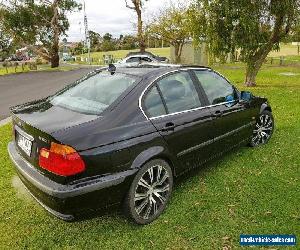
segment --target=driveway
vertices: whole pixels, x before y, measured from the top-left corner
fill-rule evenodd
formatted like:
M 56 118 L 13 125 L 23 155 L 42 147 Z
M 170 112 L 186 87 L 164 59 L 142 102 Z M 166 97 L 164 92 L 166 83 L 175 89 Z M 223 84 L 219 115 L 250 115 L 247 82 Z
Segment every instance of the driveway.
M 12 106 L 24 103 L 30 101 L 42 98 L 54 93 L 66 85 L 74 81 L 84 75 L 93 70 L 93 68 L 82 68 L 70 71 L 62 72 L 32 72 L 20 74 L 15 74 L 4 76 L 0 76 L 0 121 L 10 116 L 9 112 L 9 108 Z

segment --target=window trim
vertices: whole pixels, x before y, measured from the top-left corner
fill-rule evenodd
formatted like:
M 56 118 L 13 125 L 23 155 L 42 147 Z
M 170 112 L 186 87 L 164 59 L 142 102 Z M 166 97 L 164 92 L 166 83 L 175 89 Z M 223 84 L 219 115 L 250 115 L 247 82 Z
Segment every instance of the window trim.
M 165 103 L 164 99 L 162 97 L 161 92 L 158 86 L 156 85 L 158 84 L 153 84 L 147 91 L 145 94 L 144 98 L 143 99 L 143 104 L 144 106 L 144 101 L 146 98 L 148 94 L 149 93 L 151 92 L 153 88 L 157 88 L 156 89 L 158 93 L 163 106 L 166 114 L 168 114 L 168 111 L 166 106 Z M 145 109 L 145 114 L 149 116 L 149 117 L 151 116 L 146 108 Z
M 209 68 L 196 68 L 193 67 L 189 68 L 183 68 L 170 71 L 161 75 L 155 79 L 149 84 L 145 87 L 141 94 L 139 98 L 139 107 L 142 113 L 147 120 L 153 120 L 166 117 L 180 114 L 189 112 L 193 112 L 199 110 L 212 107 L 220 106 L 222 105 L 236 102 L 237 100 L 230 101 L 228 102 L 224 102 L 212 105 L 205 103 L 209 105 L 206 105 L 192 109 L 185 110 L 181 111 L 158 116 L 152 117 L 148 117 L 146 111 L 144 111 L 143 106 L 143 102 L 146 94 L 152 86 L 156 85 L 158 89 L 158 87 L 156 84 L 159 80 L 167 76 L 175 73 L 184 72 L 188 72 L 190 75 L 194 85 L 196 85 L 195 78 L 196 76 L 194 72 L 195 70 L 202 71 L 210 71 L 215 73 L 226 80 L 233 88 L 237 91 L 234 85 L 232 85 L 228 79 L 226 77 L 219 73 Z M 199 93 L 199 88 L 195 87 L 199 97 L 201 103 L 201 98 L 203 94 L 202 91 L 204 91 L 202 85 L 200 81 L 198 80 L 199 85 L 200 83 L 200 88 L 202 88 L 202 89 Z M 208 100 L 205 92 L 204 92 L 206 101 L 205 99 L 206 103 Z M 165 106 L 166 111 L 167 111 L 166 107 Z M 165 105 L 164 102 L 162 103 Z

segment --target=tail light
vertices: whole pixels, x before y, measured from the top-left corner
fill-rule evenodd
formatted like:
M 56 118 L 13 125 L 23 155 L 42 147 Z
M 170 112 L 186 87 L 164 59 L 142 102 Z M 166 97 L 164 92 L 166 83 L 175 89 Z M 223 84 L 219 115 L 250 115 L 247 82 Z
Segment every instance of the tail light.
M 48 171 L 61 176 L 69 176 L 77 174 L 83 172 L 85 169 L 85 165 L 79 154 L 72 147 L 55 143 L 51 143 L 50 150 L 43 148 L 40 150 L 39 159 L 39 164 L 41 168 L 48 170 Z

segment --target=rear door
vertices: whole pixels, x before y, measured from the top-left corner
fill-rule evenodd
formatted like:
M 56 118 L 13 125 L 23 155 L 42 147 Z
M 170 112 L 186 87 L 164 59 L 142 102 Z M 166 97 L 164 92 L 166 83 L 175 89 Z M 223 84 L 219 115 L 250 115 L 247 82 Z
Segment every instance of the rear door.
M 203 99 L 197 90 L 197 86 L 193 82 L 191 74 L 187 71 L 177 71 L 177 72 L 166 75 L 155 82 L 144 95 L 144 108 L 148 117 L 166 141 L 172 154 L 178 157 L 180 167 L 176 170 L 176 174 L 182 173 L 193 167 L 198 165 L 210 158 L 212 134 L 211 133 L 212 120 L 210 111 L 204 105 Z
M 208 108 L 212 115 L 214 121 L 213 125 L 214 143 L 215 147 L 214 148 L 216 154 L 231 148 L 236 145 L 248 139 L 252 132 L 252 128 L 254 120 L 253 114 L 248 104 L 239 100 L 239 95 L 236 89 L 223 77 L 217 73 L 211 70 L 194 70 L 195 75 L 198 80 L 198 83 L 200 87 L 207 99 Z

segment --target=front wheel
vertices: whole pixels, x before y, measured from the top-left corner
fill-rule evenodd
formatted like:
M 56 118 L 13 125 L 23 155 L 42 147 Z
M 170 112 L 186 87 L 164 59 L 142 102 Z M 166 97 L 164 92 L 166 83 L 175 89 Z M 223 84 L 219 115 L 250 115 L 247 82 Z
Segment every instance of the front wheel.
M 251 146 L 253 147 L 265 144 L 268 142 L 271 137 L 273 133 L 274 127 L 274 119 L 272 113 L 269 111 L 265 110 L 260 114 L 259 118 L 256 123 L 255 126 L 251 140 L 250 145 Z
M 159 159 L 154 159 L 145 164 L 137 174 L 134 179 L 124 203 L 124 209 L 126 214 L 135 222 L 139 224 L 147 224 L 151 222 L 157 218 L 164 210 L 167 204 L 171 194 L 173 185 L 173 178 L 172 171 L 168 163 L 164 161 Z

